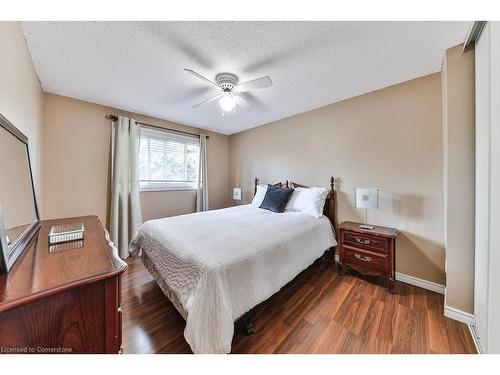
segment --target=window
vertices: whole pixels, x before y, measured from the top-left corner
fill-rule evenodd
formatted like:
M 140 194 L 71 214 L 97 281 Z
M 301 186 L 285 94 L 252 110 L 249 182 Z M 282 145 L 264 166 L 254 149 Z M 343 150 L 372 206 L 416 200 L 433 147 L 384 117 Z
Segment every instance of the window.
M 199 152 L 200 146 L 199 139 L 195 137 L 181 135 L 172 132 L 156 130 L 142 127 L 141 131 L 139 157 L 139 175 L 140 187 L 142 191 L 197 189 L 199 163 Z

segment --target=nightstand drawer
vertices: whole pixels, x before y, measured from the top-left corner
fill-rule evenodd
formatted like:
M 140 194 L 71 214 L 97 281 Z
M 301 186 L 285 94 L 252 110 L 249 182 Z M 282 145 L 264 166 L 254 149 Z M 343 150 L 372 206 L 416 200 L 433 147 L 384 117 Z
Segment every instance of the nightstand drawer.
M 370 236 L 346 231 L 344 234 L 344 243 L 360 248 L 381 252 L 386 253 L 387 251 L 387 243 L 386 239 L 374 236 Z
M 343 248 L 343 259 L 345 263 L 349 264 L 354 267 L 359 269 L 364 272 L 370 273 L 387 274 L 387 255 L 378 254 L 370 251 L 365 251 L 358 248 L 353 248 L 345 245 Z

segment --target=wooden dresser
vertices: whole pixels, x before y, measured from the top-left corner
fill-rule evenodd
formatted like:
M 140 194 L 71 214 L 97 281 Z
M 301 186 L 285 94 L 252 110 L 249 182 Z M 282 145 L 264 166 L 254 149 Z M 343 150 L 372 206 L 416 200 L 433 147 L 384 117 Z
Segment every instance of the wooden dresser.
M 121 275 L 128 266 L 118 257 L 116 249 L 109 240 L 107 234 L 95 215 L 77 218 L 42 221 L 40 229 L 8 274 L 0 276 L 0 353 L 119 353 L 121 349 Z M 49 251 L 48 234 L 52 225 L 84 222 L 85 229 L 84 240 L 79 243 L 71 242 L 59 245 Z
M 395 275 L 395 261 L 396 239 L 398 232 L 396 229 L 376 226 L 373 230 L 368 230 L 359 228 L 360 223 L 348 222 L 344 222 L 339 227 L 340 236 L 339 253 L 339 267 L 341 274 L 345 266 L 350 267 L 363 274 L 377 275 L 385 278 L 390 292 L 394 293 Z

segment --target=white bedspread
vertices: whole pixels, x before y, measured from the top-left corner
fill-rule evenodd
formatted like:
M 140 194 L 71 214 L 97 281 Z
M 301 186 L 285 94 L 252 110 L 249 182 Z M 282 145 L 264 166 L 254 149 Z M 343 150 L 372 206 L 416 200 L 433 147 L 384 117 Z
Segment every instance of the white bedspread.
M 134 256 L 142 249 L 156 266 L 168 286 L 175 292 L 187 313 L 187 319 L 184 335 L 194 353 L 230 353 L 235 320 L 253 307 L 271 296 L 322 255 L 325 250 L 336 245 L 330 222 L 325 216 L 318 218 L 302 213 L 292 212 L 279 214 L 247 205 L 148 221 L 140 227 L 131 244 L 131 252 Z

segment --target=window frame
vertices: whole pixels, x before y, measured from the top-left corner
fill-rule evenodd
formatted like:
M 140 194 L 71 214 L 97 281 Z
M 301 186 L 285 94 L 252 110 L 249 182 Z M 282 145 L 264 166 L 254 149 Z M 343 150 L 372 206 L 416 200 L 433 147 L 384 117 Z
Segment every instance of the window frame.
M 200 177 L 199 175 L 200 171 L 199 159 L 198 161 L 197 181 L 191 182 L 159 180 L 155 182 L 152 180 L 141 180 L 140 175 L 140 170 L 138 171 L 139 189 L 140 192 L 171 191 L 197 190 Z M 200 140 L 198 136 L 194 135 L 185 135 L 167 129 L 163 130 L 142 125 L 141 124 L 139 144 L 140 142 L 144 133 L 149 133 L 151 139 L 155 137 L 166 139 L 177 140 L 186 144 L 191 144 L 198 145 L 198 152 L 200 152 Z M 138 162 L 138 169 L 140 166 L 140 145 L 139 145 Z

